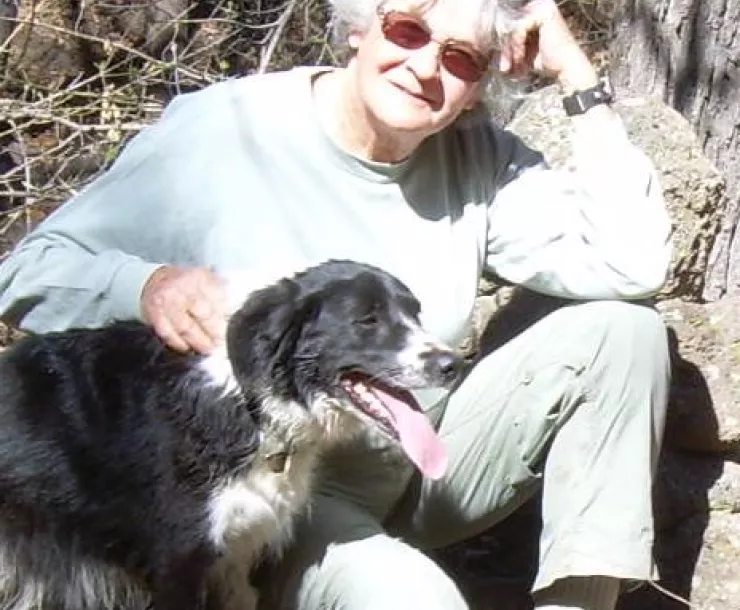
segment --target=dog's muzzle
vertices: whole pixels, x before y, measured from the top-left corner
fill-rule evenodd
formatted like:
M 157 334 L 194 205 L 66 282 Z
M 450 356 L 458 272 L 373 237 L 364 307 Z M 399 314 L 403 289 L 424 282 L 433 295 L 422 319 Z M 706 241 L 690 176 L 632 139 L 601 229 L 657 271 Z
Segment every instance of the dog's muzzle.
M 422 354 L 423 365 L 425 374 L 433 385 L 447 386 L 454 382 L 463 370 L 464 365 L 464 361 L 462 357 L 454 351 L 450 350 L 435 348 L 426 353 Z

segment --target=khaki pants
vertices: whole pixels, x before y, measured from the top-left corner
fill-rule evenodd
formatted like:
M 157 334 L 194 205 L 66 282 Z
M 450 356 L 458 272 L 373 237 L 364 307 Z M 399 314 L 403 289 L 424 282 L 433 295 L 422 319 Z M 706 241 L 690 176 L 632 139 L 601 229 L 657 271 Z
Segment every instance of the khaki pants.
M 454 583 L 420 549 L 448 545 L 481 532 L 510 514 L 542 487 L 543 497 L 539 569 L 534 588 L 540 589 L 563 577 L 598 575 L 643 580 L 653 576 L 651 486 L 661 441 L 670 372 L 666 331 L 656 311 L 639 304 L 606 301 L 571 304 L 556 309 L 479 361 L 447 400 L 429 409 L 451 453 L 448 473 L 439 481 L 421 480 L 403 460 L 381 448 L 345 449 L 327 457 L 325 473 L 309 519 L 297 529 L 294 543 L 269 579 L 263 608 L 310 610 L 407 610 L 411 608 L 462 610 L 468 608 Z

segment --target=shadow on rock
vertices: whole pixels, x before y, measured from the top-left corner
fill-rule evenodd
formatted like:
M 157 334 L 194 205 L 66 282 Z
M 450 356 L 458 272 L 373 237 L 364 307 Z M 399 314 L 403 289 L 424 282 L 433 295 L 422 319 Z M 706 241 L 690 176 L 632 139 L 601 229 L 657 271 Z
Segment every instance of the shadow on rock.
M 691 600 L 694 575 L 710 517 L 709 491 L 722 473 L 724 458 L 718 455 L 691 453 L 673 449 L 672 439 L 679 425 L 671 418 L 679 404 L 683 412 L 689 402 L 694 418 L 700 419 L 704 430 L 718 430 L 718 425 L 708 385 L 700 369 L 679 354 L 676 332 L 670 328 L 668 333 L 672 359 L 673 379 L 666 426 L 666 438 L 660 460 L 654 491 L 655 523 L 656 530 L 655 557 L 660 576 L 659 585 L 686 600 Z M 686 603 L 670 597 L 648 584 L 644 584 L 622 596 L 617 610 L 685 610 Z

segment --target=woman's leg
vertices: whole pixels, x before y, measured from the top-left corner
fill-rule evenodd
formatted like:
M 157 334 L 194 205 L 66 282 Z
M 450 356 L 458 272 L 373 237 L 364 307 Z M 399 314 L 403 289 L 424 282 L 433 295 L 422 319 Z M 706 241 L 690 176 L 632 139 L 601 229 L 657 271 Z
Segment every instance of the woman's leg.
M 277 568 L 268 574 L 269 582 L 262 589 L 260 607 L 264 610 L 408 610 L 414 608 L 429 610 L 468 610 L 468 606 L 452 580 L 422 552 L 387 534 L 375 518 L 356 505 L 336 498 L 317 496 L 310 519 L 296 531 L 295 542 Z
M 623 579 L 645 579 L 651 577 L 653 528 L 651 497 L 652 477 L 659 452 L 670 375 L 666 331 L 658 314 L 647 306 L 621 302 L 590 302 L 569 305 L 554 311 L 480 361 L 450 398 L 439 429 L 451 452 L 449 473 L 439 481 L 416 479 L 387 525 L 390 530 L 421 546 L 439 547 L 478 533 L 507 516 L 543 485 L 543 524 L 539 570 L 534 589 L 542 589 L 565 577 L 603 575 Z

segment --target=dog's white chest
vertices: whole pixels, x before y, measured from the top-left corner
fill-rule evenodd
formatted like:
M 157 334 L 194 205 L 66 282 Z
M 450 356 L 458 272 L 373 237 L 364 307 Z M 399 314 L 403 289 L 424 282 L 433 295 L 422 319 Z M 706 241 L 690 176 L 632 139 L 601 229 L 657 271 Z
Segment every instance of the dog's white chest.
M 318 452 L 318 446 L 309 445 L 288 453 L 272 454 L 268 452 L 259 455 L 252 466 L 243 476 L 235 477 L 217 489 L 212 496 L 209 505 L 210 537 L 217 549 L 233 551 L 236 544 L 239 548 L 238 554 L 256 556 L 265 546 L 278 550 L 291 536 L 294 517 L 307 507 L 314 468 Z

